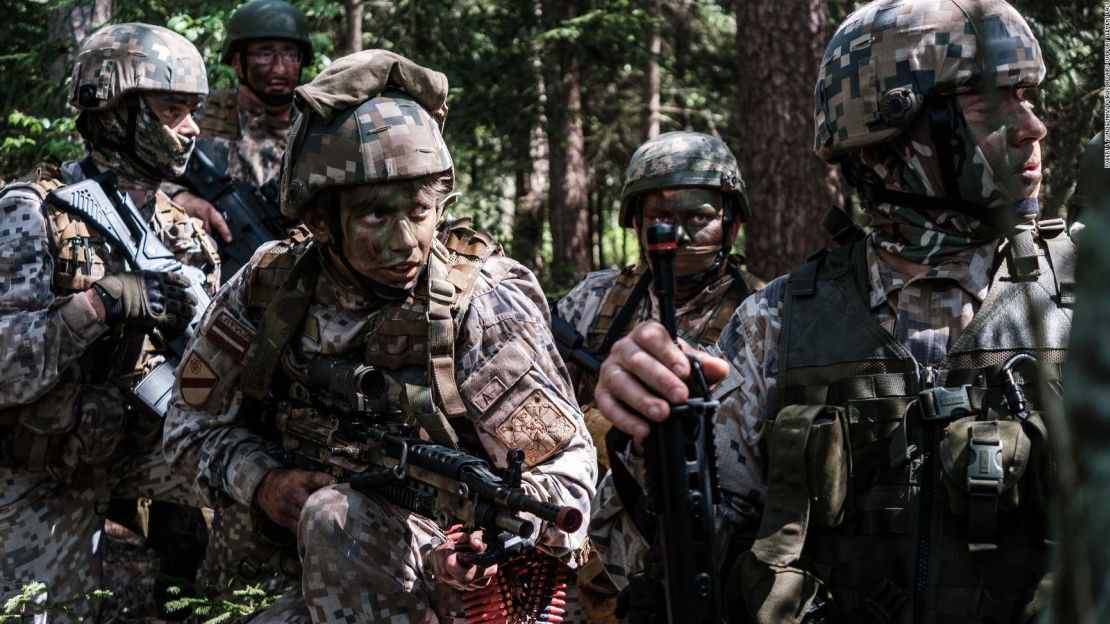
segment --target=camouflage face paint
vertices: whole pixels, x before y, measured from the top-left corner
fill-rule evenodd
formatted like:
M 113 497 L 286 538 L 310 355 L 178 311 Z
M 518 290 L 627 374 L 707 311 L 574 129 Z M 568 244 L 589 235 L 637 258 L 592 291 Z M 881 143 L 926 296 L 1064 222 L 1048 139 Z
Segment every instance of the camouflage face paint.
M 958 98 L 969 131 L 977 146 L 976 157 L 967 169 L 971 169 L 970 174 L 968 182 L 995 183 L 1006 207 L 1024 199 L 1037 197 L 1041 181 L 1040 141 L 1046 136 L 1046 128 L 1033 111 L 1032 102 L 1027 99 L 1028 90 L 1024 88 L 1003 88 L 984 93 L 960 94 Z M 982 168 L 982 172 L 976 171 L 976 164 Z
M 640 196 L 640 215 L 642 220 L 638 232 L 641 248 L 647 248 L 644 238 L 648 226 L 658 223 L 669 223 L 677 228 L 680 247 L 675 258 L 675 268 L 676 276 L 692 275 L 705 271 L 713 264 L 723 239 L 723 196 L 720 191 L 706 188 L 678 188 L 653 191 Z
M 340 195 L 340 222 L 344 228 L 343 251 L 352 267 L 368 278 L 386 286 L 407 290 L 414 286 L 425 265 L 435 233 L 436 205 L 418 201 L 410 186 L 401 184 L 380 189 L 375 201 L 368 202 L 359 188 L 344 189 Z

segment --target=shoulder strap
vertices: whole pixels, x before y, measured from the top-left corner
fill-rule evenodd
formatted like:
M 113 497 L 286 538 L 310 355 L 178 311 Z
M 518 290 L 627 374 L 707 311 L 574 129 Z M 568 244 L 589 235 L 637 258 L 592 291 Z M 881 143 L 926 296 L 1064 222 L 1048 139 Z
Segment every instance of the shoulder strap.
M 611 299 L 628 293 L 625 302 L 613 318 L 595 355 L 599 360 L 603 360 L 608 354 L 614 344 L 624 333 L 633 316 L 646 296 L 651 283 L 650 271 L 644 270 L 630 292 L 619 284 L 610 292 L 606 299 L 606 304 Z
M 1068 234 L 1066 223 L 1061 218 L 1038 222 L 1038 232 L 1045 247 L 1050 267 L 1053 272 L 1056 288 L 1058 305 L 1069 307 L 1075 304 L 1075 265 L 1077 257 L 1074 242 Z
M 256 400 L 265 400 L 281 355 L 301 326 L 309 306 L 320 270 L 320 262 L 316 246 L 308 245 L 303 254 L 290 256 L 296 261 L 285 274 L 280 286 L 269 295 L 257 332 L 248 350 L 241 375 L 241 387 L 245 395 Z M 260 274 L 266 269 L 259 269 Z M 251 293 L 256 292 L 252 286 Z M 255 277 L 253 270 L 251 278 Z
M 217 136 L 228 139 L 234 139 L 238 137 L 239 127 L 237 92 L 233 89 L 214 91 L 208 97 L 198 123 L 203 136 Z

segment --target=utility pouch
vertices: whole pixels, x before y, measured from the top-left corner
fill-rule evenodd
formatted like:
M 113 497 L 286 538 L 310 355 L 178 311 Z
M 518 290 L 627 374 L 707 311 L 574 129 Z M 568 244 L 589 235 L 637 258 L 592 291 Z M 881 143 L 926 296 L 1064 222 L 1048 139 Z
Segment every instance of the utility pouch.
M 18 414 L 16 418 L 19 425 L 34 434 L 44 436 L 53 436 L 65 434 L 72 431 L 77 421 L 77 398 L 79 387 L 77 380 L 78 374 L 77 364 L 72 364 L 63 372 L 57 384 L 34 403 L 13 408 Z
M 805 466 L 810 499 L 810 521 L 820 528 L 834 528 L 842 522 L 847 502 L 852 472 L 852 458 L 847 409 L 838 407 L 828 407 L 814 419 L 805 448 Z
M 82 385 L 77 410 L 78 422 L 67 445 L 65 457 L 68 463 L 96 466 L 105 464 L 113 458 L 127 429 L 127 414 L 122 393 L 112 385 Z
M 1023 491 L 1019 484 L 1030 463 L 1032 444 L 1020 420 L 981 420 L 977 417 L 965 417 L 950 423 L 940 444 L 939 452 L 950 511 L 959 517 L 967 517 L 969 549 L 975 551 L 996 549 L 998 515 L 1015 512 L 1022 501 Z

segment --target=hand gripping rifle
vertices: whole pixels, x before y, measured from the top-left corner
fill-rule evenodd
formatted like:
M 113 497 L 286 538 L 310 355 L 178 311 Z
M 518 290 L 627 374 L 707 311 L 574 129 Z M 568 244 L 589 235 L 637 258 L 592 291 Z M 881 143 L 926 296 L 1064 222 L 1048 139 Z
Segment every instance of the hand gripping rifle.
M 217 208 L 230 228 L 233 239 L 230 243 L 218 242 L 222 265 L 222 281 L 225 282 L 247 263 L 257 248 L 267 242 L 284 238 L 293 223 L 281 215 L 278 205 L 276 185 L 269 183 L 260 188 L 256 188 L 248 182 L 232 179 L 218 169 L 208 154 L 198 147 L 189 159 L 185 173 L 177 180 Z
M 654 541 L 645 562 L 646 571 L 630 575 L 627 602 L 628 621 L 634 623 L 705 624 L 722 622 L 723 612 L 720 599 L 714 538 L 714 510 L 717 499 L 715 453 L 712 426 L 719 402 L 712 400 L 698 359 L 690 357 L 692 372 L 700 387 L 702 397 L 692 397 L 683 404 L 672 405 L 669 418 L 662 423 L 652 422 L 651 431 L 645 441 L 648 507 L 654 518 Z M 673 226 L 657 223 L 647 230 L 647 254 L 651 264 L 653 287 L 659 306 L 659 319 L 673 339 L 677 337 L 674 305 L 675 283 L 673 261 L 677 245 Z M 663 605 L 654 599 L 652 588 L 662 585 Z
M 502 563 L 534 546 L 535 523 L 519 514 L 531 514 L 569 533 L 578 530 L 583 520 L 580 510 L 539 500 L 526 494 L 520 486 L 525 452 L 511 448 L 507 455 L 508 467 L 499 476 L 486 461 L 453 448 L 421 440 L 417 428 L 397 421 L 399 414 L 388 411 L 385 378 L 381 370 L 347 359 L 319 358 L 308 363 L 308 388 L 295 384 L 290 392 L 292 400 L 279 403 L 276 423 L 292 464 L 307 459 L 309 467 L 326 471 L 349 482 L 355 490 L 374 493 L 406 509 L 436 521 L 443 529 L 460 523 L 470 530 L 483 529 L 487 551 L 467 559 L 479 565 Z

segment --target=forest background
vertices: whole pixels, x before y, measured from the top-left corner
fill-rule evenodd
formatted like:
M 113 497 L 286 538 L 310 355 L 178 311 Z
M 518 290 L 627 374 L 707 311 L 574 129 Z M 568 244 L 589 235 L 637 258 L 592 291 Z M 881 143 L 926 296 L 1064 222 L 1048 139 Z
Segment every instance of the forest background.
M 694 130 L 721 136 L 738 156 L 755 213 L 737 244 L 754 273 L 766 278 L 781 274 L 827 243 L 818 223 L 831 204 L 853 207 L 836 172 L 812 154 L 812 92 L 820 57 L 835 26 L 862 2 L 839 0 L 291 0 L 307 15 L 317 56 L 304 75 L 306 81 L 337 57 L 362 49 L 386 48 L 447 74 L 451 86 L 445 136 L 454 157 L 461 200 L 451 212 L 474 217 L 479 227 L 494 234 L 514 257 L 534 269 L 550 294 L 563 292 L 590 270 L 636 262 L 636 240 L 616 224 L 620 190 L 630 154 L 647 138 L 672 130 Z M 81 40 L 104 22 L 140 21 L 168 26 L 192 40 L 205 56 L 213 89 L 234 86 L 234 72 L 217 61 L 227 21 L 238 0 L 0 0 L 0 178 L 11 181 L 48 155 L 70 159 L 84 152 L 65 102 L 74 53 Z M 1102 6 L 1090 0 L 1010 0 L 1029 21 L 1043 49 L 1048 75 L 1037 97 L 1038 113 L 1050 131 L 1043 147 L 1042 209 L 1046 216 L 1062 216 L 1074 189 L 1077 160 L 1087 140 L 1102 126 L 1104 60 Z

